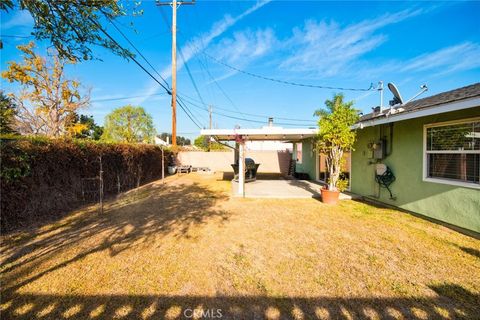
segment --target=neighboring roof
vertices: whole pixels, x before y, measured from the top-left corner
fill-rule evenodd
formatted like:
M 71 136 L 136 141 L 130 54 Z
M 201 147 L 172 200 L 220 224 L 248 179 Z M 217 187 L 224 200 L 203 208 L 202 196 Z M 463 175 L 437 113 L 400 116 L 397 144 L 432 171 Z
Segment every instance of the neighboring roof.
M 359 122 L 363 126 L 368 125 L 372 125 L 389 122 L 393 122 L 417 117 L 464 109 L 473 107 L 480 106 L 480 83 L 476 83 L 471 85 L 445 92 L 439 94 L 409 102 L 407 104 L 400 106 L 404 110 L 402 111 L 388 116 L 384 115 L 389 108 L 385 108 L 383 116 L 373 113 L 367 114 L 361 117 Z
M 201 130 L 201 135 L 210 136 L 215 136 L 218 140 L 225 141 L 234 141 L 236 136 L 241 135 L 250 141 L 266 141 L 270 140 L 279 141 L 299 141 L 306 138 L 314 137 L 317 133 L 317 129 L 292 128 L 272 127 L 264 127 L 260 129 L 205 129 Z

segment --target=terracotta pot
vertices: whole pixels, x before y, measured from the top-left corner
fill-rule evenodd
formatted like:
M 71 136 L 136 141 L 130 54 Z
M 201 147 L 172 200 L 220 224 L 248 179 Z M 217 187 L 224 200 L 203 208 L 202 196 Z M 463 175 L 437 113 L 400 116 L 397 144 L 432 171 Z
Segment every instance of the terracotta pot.
M 334 191 L 322 188 L 321 190 L 321 194 L 322 202 L 328 204 L 336 204 L 338 201 L 340 192 L 338 191 Z

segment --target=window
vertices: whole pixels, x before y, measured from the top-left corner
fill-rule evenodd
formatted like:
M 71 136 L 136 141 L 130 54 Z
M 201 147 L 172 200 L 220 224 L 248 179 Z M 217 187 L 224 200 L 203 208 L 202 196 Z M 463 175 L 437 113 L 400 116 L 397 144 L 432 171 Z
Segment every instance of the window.
M 296 146 L 296 157 L 297 163 L 302 163 L 302 143 L 297 143 Z
M 480 187 L 480 118 L 477 118 L 468 120 L 453 122 L 434 124 L 425 126 L 425 145 L 424 178 L 428 181 L 475 187 Z

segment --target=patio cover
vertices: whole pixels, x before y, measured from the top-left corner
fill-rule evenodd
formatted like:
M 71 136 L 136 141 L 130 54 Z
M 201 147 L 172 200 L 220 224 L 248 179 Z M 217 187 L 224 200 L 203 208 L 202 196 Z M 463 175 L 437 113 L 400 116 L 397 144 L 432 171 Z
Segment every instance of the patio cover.
M 317 133 L 317 129 L 290 128 L 286 129 L 281 127 L 267 126 L 260 129 L 205 129 L 201 130 L 201 135 L 206 136 L 213 136 L 216 140 L 225 141 L 234 141 L 238 142 L 239 158 L 239 181 L 237 194 L 245 197 L 245 141 L 287 141 L 292 142 L 299 141 L 306 138 L 314 137 Z
M 224 141 L 235 141 L 235 136 L 241 135 L 246 141 L 299 141 L 306 138 L 314 137 L 317 133 L 318 129 L 308 128 L 286 128 L 269 126 L 258 129 L 205 129 L 201 130 L 201 135 L 208 136 L 214 136 L 217 140 Z

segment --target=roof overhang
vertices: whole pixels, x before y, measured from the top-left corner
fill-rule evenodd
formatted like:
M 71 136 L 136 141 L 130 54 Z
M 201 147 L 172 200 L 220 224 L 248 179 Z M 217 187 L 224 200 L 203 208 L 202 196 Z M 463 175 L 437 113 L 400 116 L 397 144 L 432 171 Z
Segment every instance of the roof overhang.
M 361 129 L 365 127 L 373 126 L 383 124 L 412 119 L 417 118 L 449 112 L 467 109 L 476 107 L 480 107 L 480 97 L 475 97 L 477 98 L 463 100 L 434 106 L 414 111 L 406 111 L 402 112 L 386 117 L 387 116 L 382 116 L 359 122 L 352 126 L 352 129 Z
M 247 140 L 252 141 L 299 141 L 304 139 L 313 137 L 317 135 L 318 129 L 292 128 L 270 127 L 265 127 L 260 129 L 205 129 L 201 130 L 201 135 L 208 136 L 212 136 L 221 141 L 235 141 L 236 137 L 240 135 Z

